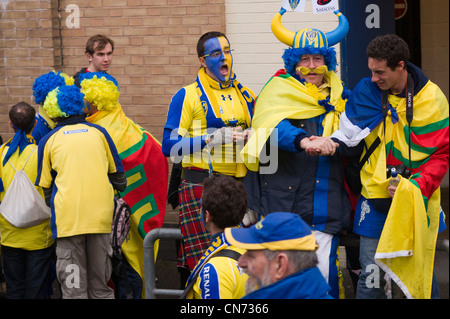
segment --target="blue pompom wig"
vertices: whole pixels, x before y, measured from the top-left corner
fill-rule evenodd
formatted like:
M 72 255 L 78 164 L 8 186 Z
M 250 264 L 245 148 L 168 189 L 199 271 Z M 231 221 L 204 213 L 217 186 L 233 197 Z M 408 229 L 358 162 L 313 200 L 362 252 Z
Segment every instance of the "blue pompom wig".
M 43 107 L 44 109 L 50 117 L 56 119 L 56 118 L 67 117 L 75 115 L 82 115 L 85 106 L 84 101 L 84 94 L 80 92 L 79 88 L 73 85 L 69 86 L 64 86 L 57 88 L 49 93 L 44 103 Z
M 42 104 L 45 100 L 49 92 L 53 91 L 57 87 L 68 85 L 72 85 L 74 80 L 70 77 L 63 73 L 54 71 L 50 71 L 49 73 L 41 75 L 35 81 L 32 88 L 35 103 Z

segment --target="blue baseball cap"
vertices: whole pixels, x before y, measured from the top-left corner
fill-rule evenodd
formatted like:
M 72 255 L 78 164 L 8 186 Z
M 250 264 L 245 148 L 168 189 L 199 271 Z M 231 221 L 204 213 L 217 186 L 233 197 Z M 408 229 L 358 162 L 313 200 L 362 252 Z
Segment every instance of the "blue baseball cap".
M 313 251 L 318 248 L 315 238 L 309 226 L 303 221 L 301 217 L 293 213 L 278 212 L 268 214 L 265 218 L 249 228 L 225 228 L 225 235 L 226 239 L 231 245 L 249 250 L 254 250 L 267 249 L 275 251 L 282 250 L 304 250 Z

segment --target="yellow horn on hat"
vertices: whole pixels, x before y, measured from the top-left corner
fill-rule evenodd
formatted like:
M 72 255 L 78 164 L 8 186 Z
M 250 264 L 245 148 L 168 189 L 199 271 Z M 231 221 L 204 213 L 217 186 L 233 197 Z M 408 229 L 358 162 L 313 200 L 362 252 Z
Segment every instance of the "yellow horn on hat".
M 281 19 L 282 15 L 287 11 L 282 8 L 273 18 L 271 24 L 271 28 L 273 33 L 278 40 L 283 43 L 291 47 L 293 46 L 294 39 L 295 37 L 295 33 L 286 29 L 281 23 Z

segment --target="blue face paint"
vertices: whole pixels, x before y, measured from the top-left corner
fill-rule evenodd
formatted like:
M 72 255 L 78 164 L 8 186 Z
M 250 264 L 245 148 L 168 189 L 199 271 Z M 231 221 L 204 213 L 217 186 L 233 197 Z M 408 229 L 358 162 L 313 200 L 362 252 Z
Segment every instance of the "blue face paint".
M 226 82 L 231 78 L 233 60 L 231 52 L 229 43 L 225 37 L 220 37 L 218 38 L 212 38 L 206 41 L 204 45 L 205 49 L 205 53 L 204 57 L 207 68 L 207 72 L 211 77 L 220 82 Z

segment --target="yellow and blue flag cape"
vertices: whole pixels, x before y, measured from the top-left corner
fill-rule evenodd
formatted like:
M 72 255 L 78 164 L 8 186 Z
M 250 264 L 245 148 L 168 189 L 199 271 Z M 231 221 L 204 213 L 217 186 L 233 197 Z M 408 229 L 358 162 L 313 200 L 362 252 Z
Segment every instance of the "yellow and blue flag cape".
M 346 101 L 342 99 L 343 86 L 337 75 L 333 71 L 325 73 L 325 79 L 329 82 L 331 89 L 331 94 L 328 101 L 318 90 L 316 86 L 302 83 L 288 73 L 284 70 L 279 70 L 268 82 L 262 90 L 256 101 L 254 116 L 252 122 L 251 137 L 241 152 L 241 157 L 248 169 L 253 171 L 257 171 L 259 167 L 259 156 L 268 138 L 278 124 L 285 119 L 303 119 L 315 117 L 325 113 L 327 113 L 322 123 L 324 129 L 323 136 L 330 136 L 334 131 L 338 129 L 340 114 L 344 111 Z
M 147 233 L 151 230 L 162 226 L 165 214 L 168 179 L 168 165 L 167 160 L 162 153 L 161 144 L 148 132 L 127 117 L 122 110 L 120 103 L 113 111 L 100 111 L 87 118 L 88 122 L 98 124 L 106 129 L 115 143 L 127 177 L 127 188 L 121 195 L 131 209 L 131 220 L 130 239 L 122 244 L 122 250 L 129 263 L 144 281 L 143 241 Z

